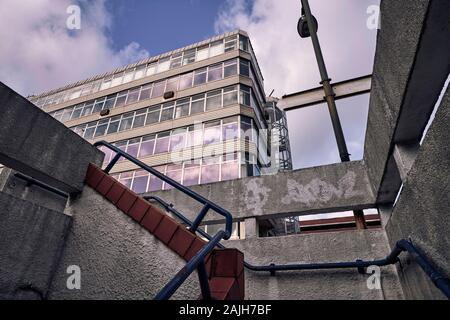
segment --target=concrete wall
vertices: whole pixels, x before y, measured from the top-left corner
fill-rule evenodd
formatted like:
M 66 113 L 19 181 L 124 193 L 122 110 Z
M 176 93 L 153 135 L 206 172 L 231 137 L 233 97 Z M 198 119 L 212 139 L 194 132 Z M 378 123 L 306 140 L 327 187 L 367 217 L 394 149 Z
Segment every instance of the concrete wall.
M 283 172 L 273 175 L 247 178 L 192 187 L 192 189 L 231 212 L 234 218 L 240 219 L 258 216 L 269 216 L 279 214 L 289 215 L 293 213 L 300 214 L 339 211 L 349 209 L 362 209 L 372 207 L 376 200 L 369 183 L 364 163 L 360 161 L 349 162 L 298 170 Z M 160 197 L 174 204 L 176 209 L 192 219 L 197 215 L 200 209 L 196 202 L 186 196 L 178 190 L 170 190 L 151 193 Z M 216 220 L 221 218 L 210 211 L 205 220 Z
M 157 292 L 185 265 L 184 261 L 161 242 L 92 189 L 86 185 L 80 197 L 71 203 L 66 212 L 73 217 L 73 225 L 67 240 L 62 259 L 51 287 L 50 299 L 152 299 Z M 195 272 L 174 295 L 174 299 L 196 299 L 200 293 L 197 277 Z M 78 265 L 81 270 L 81 290 L 69 290 L 66 286 L 66 282 L 69 276 L 66 272 L 69 265 Z
M 440 107 L 420 149 L 416 159 L 407 177 L 400 197 L 386 226 L 386 231 L 392 246 L 400 238 L 410 238 L 445 275 L 450 278 L 450 215 L 449 211 L 450 205 L 450 150 L 448 146 L 450 139 L 450 90 L 448 88 Z M 403 268 L 400 273 L 406 298 L 423 299 L 433 299 L 444 298 L 443 294 L 433 285 L 423 272 L 410 258 L 402 262 Z
M 390 251 L 385 235 L 383 230 L 367 230 L 363 231 L 339 232 L 284 236 L 286 237 L 258 238 L 225 242 L 226 247 L 235 247 L 242 251 L 247 262 L 256 265 L 266 265 L 272 263 L 282 264 L 287 263 L 303 263 L 324 262 L 353 261 L 357 259 L 373 259 L 384 258 Z M 369 300 L 392 299 L 402 299 L 403 295 L 399 285 L 395 267 L 388 266 L 381 269 L 381 290 L 370 290 L 367 286 L 368 275 L 360 275 L 356 269 L 328 270 L 322 271 L 314 270 L 279 272 L 275 277 L 271 277 L 268 272 L 262 272 L 245 271 L 246 287 L 246 299 L 254 300 L 259 299 L 365 299 Z
M 101 164 L 103 158 L 103 154 L 72 131 L 2 83 L 0 83 L 0 162 L 6 166 L 33 177 L 70 193 L 74 193 L 82 190 L 83 182 L 89 162 Z
M 0 299 L 41 299 L 46 297 L 54 272 L 59 260 L 63 246 L 64 240 L 70 226 L 71 218 L 63 214 L 4 193 L 0 191 Z

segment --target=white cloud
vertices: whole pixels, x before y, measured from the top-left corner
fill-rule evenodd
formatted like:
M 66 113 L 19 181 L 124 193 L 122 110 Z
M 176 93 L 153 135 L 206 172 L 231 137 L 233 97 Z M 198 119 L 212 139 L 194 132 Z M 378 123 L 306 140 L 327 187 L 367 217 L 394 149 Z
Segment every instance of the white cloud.
M 112 23 L 112 17 L 105 7 L 105 0 L 92 1 L 50 0 L 2 0 L 0 15 L 0 80 L 23 95 L 35 94 L 92 76 L 135 61 L 148 56 L 148 52 L 140 47 L 138 43 L 132 42 L 120 50 L 114 50 L 111 41 L 106 34 Z M 67 6 L 77 4 L 81 6 L 81 30 L 67 30 L 66 21 L 69 16 L 66 12 Z
M 285 94 L 304 90 L 319 86 L 320 78 L 315 57 L 310 39 L 301 39 L 297 33 L 297 24 L 301 9 L 299 0 L 227 0 L 216 20 L 215 27 L 217 33 L 239 28 L 248 32 L 265 80 L 265 89 L 267 93 L 275 89 L 274 96 L 280 97 Z M 370 74 L 372 70 L 376 36 L 376 31 L 367 29 L 367 6 L 377 4 L 379 0 L 341 0 L 337 1 L 319 0 L 310 0 L 310 6 L 319 23 L 319 36 L 327 66 L 329 75 L 335 82 Z M 319 110 L 307 109 L 289 112 L 288 119 L 295 167 L 303 167 L 340 161 L 329 118 L 325 106 Z M 367 105 L 355 105 L 354 101 L 348 105 L 342 101 L 337 101 L 350 153 L 361 156 L 367 113 Z

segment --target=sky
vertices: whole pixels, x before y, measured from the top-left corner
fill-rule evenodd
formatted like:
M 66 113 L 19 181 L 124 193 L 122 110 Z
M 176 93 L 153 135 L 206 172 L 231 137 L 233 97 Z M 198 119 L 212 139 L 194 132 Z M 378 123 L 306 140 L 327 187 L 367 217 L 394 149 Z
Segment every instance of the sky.
M 285 94 L 318 87 L 320 79 L 310 39 L 301 39 L 296 32 L 297 21 L 300 15 L 300 0 L 128 0 L 0 0 L 0 80 L 23 95 L 35 94 L 58 87 L 155 55 L 197 42 L 221 33 L 239 28 L 248 32 L 264 77 L 266 94 L 274 90 L 274 96 L 280 97 Z M 376 30 L 368 30 L 366 23 L 368 18 L 367 7 L 378 4 L 380 0 L 310 0 L 311 9 L 319 22 L 319 37 L 330 76 L 334 82 L 371 74 L 376 42 Z M 288 120 L 294 168 L 300 168 L 338 162 L 339 158 L 326 106 L 324 104 L 288 112 Z M 360 159 L 362 155 L 369 97 L 365 95 L 338 101 L 337 104 L 352 160 Z M 68 17 L 67 8 L 74 4 L 80 6 L 81 28 L 77 30 L 67 30 L 66 23 Z

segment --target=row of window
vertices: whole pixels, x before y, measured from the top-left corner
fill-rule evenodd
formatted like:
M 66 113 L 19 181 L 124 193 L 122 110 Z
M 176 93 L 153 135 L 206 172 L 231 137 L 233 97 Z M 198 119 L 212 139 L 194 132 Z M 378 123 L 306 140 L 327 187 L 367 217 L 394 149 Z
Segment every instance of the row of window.
M 213 157 L 207 157 L 175 164 L 171 164 L 153 167 L 158 171 L 172 179 L 186 186 L 189 186 L 237 179 L 242 176 L 240 162 L 244 166 L 256 166 L 250 164 L 245 160 L 240 160 L 245 156 L 241 153 L 235 152 Z M 172 189 L 172 186 L 144 170 L 140 169 L 111 175 L 123 184 L 137 193 L 142 193 L 155 191 Z M 256 175 L 260 171 L 253 171 Z M 245 154 L 246 160 L 249 154 Z
M 105 109 L 111 109 L 123 106 L 140 101 L 163 96 L 165 92 L 183 90 L 209 82 L 223 79 L 238 74 L 238 59 L 233 59 L 228 61 L 203 68 L 181 75 L 129 89 L 121 92 L 106 96 L 77 105 L 68 107 L 51 113 L 54 118 L 62 122 L 93 114 Z M 250 76 L 250 66 L 249 61 L 240 59 L 240 74 Z
M 221 108 L 239 103 L 244 105 L 251 106 L 253 101 L 251 92 L 251 88 L 243 85 L 238 86 L 237 85 L 211 91 L 204 93 L 154 106 L 95 121 L 71 128 L 74 131 L 85 139 L 91 139 L 97 137 L 140 127 L 183 117 Z
M 103 90 L 139 79 L 143 77 L 159 73 L 182 66 L 198 61 L 204 60 L 211 57 L 216 56 L 229 51 L 235 50 L 239 47 L 243 51 L 249 52 L 249 41 L 247 37 L 237 34 L 232 36 L 195 48 L 172 54 L 171 56 L 165 57 L 153 62 L 135 67 L 77 87 L 73 88 L 51 95 L 32 100 L 38 107 L 42 108 L 50 105 L 54 105 Z
M 255 142 L 257 133 L 251 118 L 240 116 L 240 119 L 236 116 L 183 128 L 179 128 L 172 130 L 115 142 L 114 145 L 135 158 L 142 158 L 153 155 L 181 150 L 195 146 L 204 145 L 208 145 L 240 138 Z M 105 153 L 104 164 L 110 163 L 115 154 L 112 150 L 102 147 L 101 150 Z M 126 159 L 121 158 L 123 162 Z

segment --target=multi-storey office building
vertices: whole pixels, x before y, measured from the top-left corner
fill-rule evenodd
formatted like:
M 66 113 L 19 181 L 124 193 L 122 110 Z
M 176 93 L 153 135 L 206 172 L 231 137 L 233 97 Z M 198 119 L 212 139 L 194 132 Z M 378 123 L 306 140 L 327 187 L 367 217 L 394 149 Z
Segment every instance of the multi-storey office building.
M 268 118 L 264 113 L 266 101 L 263 86 L 263 78 L 247 34 L 241 30 L 225 34 L 124 67 L 105 74 L 36 96 L 28 97 L 34 103 L 90 142 L 105 140 L 112 143 L 184 185 L 192 185 L 222 181 L 260 174 L 263 166 L 268 164 L 267 140 Z M 139 193 L 171 188 L 158 179 L 137 168 L 127 161 L 123 161 L 111 172 L 117 179 Z M 105 164 L 113 155 L 105 149 Z

